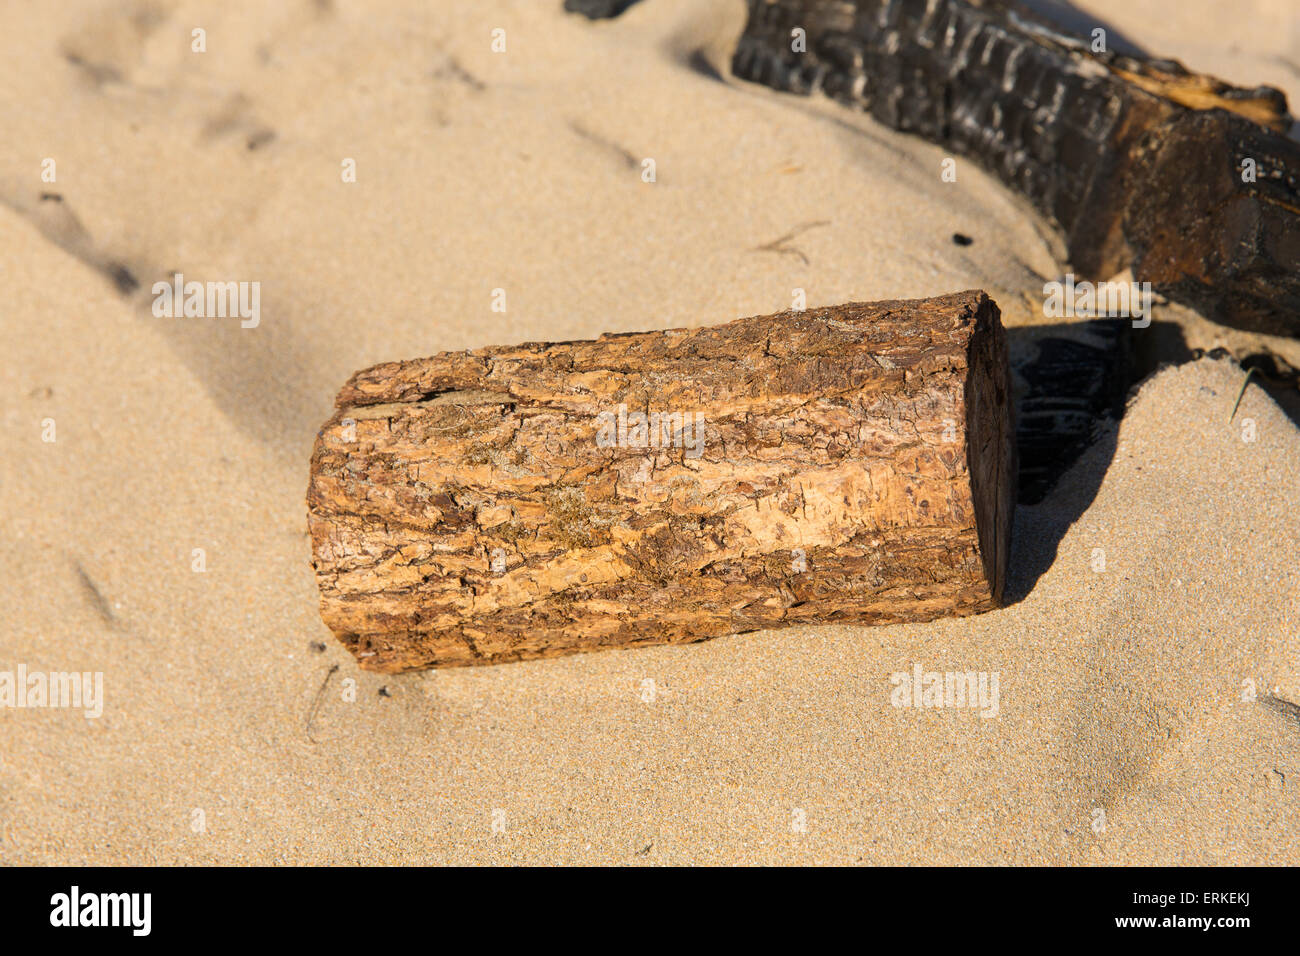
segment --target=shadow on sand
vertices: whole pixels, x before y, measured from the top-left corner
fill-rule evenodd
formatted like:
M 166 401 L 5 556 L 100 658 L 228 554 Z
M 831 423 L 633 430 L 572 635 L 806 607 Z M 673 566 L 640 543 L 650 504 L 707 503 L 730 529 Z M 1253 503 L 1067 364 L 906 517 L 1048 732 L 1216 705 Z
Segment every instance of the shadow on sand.
M 1202 357 L 1233 358 L 1222 348 L 1206 353 L 1188 348 L 1181 325 L 1170 321 L 1154 321 L 1146 329 L 1133 329 L 1129 319 L 1102 319 L 1007 329 L 1017 419 L 1016 430 L 1020 465 L 1017 507 L 1005 596 L 1008 606 L 1025 598 L 1054 560 L 1060 539 L 1092 502 L 1114 456 L 1119 427 L 1129 395 L 1137 385 L 1164 365 L 1179 365 Z M 1300 372 L 1263 349 L 1238 358 L 1243 370 L 1255 370 L 1250 383 L 1263 388 L 1293 422 L 1300 426 Z
M 1060 539 L 1092 502 L 1114 455 L 1118 428 L 1130 389 L 1156 368 L 1160 361 L 1179 363 L 1193 358 L 1176 323 L 1154 322 L 1147 329 L 1133 330 L 1131 320 L 1116 318 L 1007 329 L 1016 408 L 1016 431 L 1020 465 L 1018 496 L 1010 566 L 1004 591 L 1007 605 L 1024 599 L 1054 560 Z M 1086 456 L 1086 462 L 1063 484 L 1058 481 Z

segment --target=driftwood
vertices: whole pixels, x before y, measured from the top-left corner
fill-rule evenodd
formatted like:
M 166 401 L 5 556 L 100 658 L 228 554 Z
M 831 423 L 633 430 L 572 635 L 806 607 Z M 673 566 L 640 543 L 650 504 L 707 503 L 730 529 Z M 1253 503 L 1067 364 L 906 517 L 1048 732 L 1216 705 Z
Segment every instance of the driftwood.
M 386 671 L 518 660 L 600 648 L 694 641 L 716 635 L 798 624 L 912 622 L 982 611 L 1000 604 L 1015 495 L 1014 439 L 1005 337 L 997 307 L 984 293 L 968 292 L 925 300 L 856 304 L 738 320 L 718 327 L 601 336 L 592 341 L 487 348 L 374 367 L 351 378 L 315 445 L 307 499 L 323 619 L 365 667 Z
M 750 14 L 732 62 L 735 75 L 793 93 L 824 92 L 899 130 L 912 132 L 977 161 L 1027 198 L 1062 230 L 1074 270 L 1100 280 L 1127 269 L 1169 297 L 1191 304 L 1220 322 L 1274 334 L 1300 335 L 1300 144 L 1285 135 L 1292 122 L 1283 93 L 1268 87 L 1241 89 L 1188 71 L 1176 62 L 1092 50 L 1092 45 L 1066 36 L 1015 0 L 749 0 Z

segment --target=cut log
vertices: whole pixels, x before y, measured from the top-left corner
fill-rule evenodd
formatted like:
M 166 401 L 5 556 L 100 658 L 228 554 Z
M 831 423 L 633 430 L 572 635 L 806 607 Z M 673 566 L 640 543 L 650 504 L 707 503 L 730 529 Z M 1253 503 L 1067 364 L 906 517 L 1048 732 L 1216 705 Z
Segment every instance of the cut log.
M 997 307 L 983 292 L 966 292 L 927 300 L 855 304 L 738 320 L 718 327 L 606 335 L 598 340 L 488 348 L 381 365 L 354 375 L 314 446 L 307 501 L 323 620 L 367 668 L 385 671 L 511 661 L 603 648 L 697 641 L 718 635 L 800 624 L 881 624 L 977 613 L 1000 605 L 1015 497 L 1016 468 L 1006 341 Z
M 1286 136 L 1292 122 L 1283 93 L 1270 87 L 1243 89 L 1188 71 L 1176 62 L 1129 55 L 1071 38 L 1015 0 L 749 0 L 749 18 L 733 59 L 734 75 L 793 93 L 823 92 L 898 130 L 915 133 L 959 155 L 970 156 L 1022 195 L 1061 229 L 1075 271 L 1101 281 L 1124 271 L 1225 324 L 1277 335 L 1300 336 L 1300 144 Z M 791 39 L 801 29 L 802 44 Z

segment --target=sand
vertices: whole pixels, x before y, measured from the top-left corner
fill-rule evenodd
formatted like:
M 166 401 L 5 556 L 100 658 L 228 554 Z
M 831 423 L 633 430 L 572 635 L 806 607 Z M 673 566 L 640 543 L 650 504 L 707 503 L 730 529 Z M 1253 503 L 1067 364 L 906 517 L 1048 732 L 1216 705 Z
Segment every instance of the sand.
M 0 669 L 103 672 L 104 712 L 0 707 L 0 863 L 1300 863 L 1300 428 L 1254 384 L 1228 422 L 1244 373 L 1233 362 L 1204 359 L 1157 372 L 1041 505 L 1018 511 L 1008 608 L 973 618 L 899 627 L 795 629 L 721 638 L 702 644 L 392 677 L 361 672 L 320 622 L 304 519 L 308 453 L 339 386 L 358 367 L 455 348 L 714 322 L 787 308 L 797 287 L 813 305 L 987 288 L 1013 329 L 1040 323 L 1041 282 L 1065 271 L 1052 232 L 988 176 L 963 163 L 956 184 L 939 180 L 940 151 L 823 102 L 795 100 L 727 78 L 728 51 L 744 20 L 740 2 L 647 0 L 611 24 L 564 16 L 556 3 L 200 3 L 71 3 L 6 7 L 0 99 L 0 298 L 4 323 L 0 528 Z M 1207 29 L 1213 2 L 1082 3 L 1147 46 L 1244 83 L 1276 82 L 1296 98 L 1300 43 L 1288 3 L 1260 3 Z M 261 282 L 261 320 L 154 317 L 149 286 L 179 270 L 189 278 Z M 921 670 L 997 673 L 998 709 L 894 707 L 891 674 Z M 492 28 L 506 28 L 506 53 L 490 52 Z M 190 52 L 193 28 L 206 29 L 207 53 Z M 1198 343 L 1211 348 L 1220 331 L 1200 322 Z M 57 181 L 40 181 L 43 158 L 56 159 Z M 493 289 L 506 290 L 507 312 L 491 311 Z M 641 181 L 643 159 L 655 159 L 656 182 Z M 1198 323 L 1171 306 L 1156 319 Z

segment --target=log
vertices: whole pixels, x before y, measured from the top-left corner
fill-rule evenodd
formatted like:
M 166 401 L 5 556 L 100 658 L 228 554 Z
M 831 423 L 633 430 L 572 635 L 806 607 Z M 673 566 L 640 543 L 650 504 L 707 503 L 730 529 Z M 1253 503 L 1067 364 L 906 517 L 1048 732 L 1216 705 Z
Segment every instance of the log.
M 1300 144 L 1286 135 L 1292 123 L 1284 94 L 1272 87 L 1241 88 L 1189 71 L 1177 62 L 1100 49 L 1071 37 L 1016 0 L 749 0 L 749 17 L 733 58 L 734 75 L 795 94 L 824 93 L 898 130 L 921 136 L 956 154 L 971 157 L 1028 200 L 1061 230 L 1074 271 L 1100 281 L 1130 268 L 1136 279 L 1224 324 L 1277 335 L 1300 336 Z M 794 30 L 803 30 L 806 48 L 794 49 Z
M 978 613 L 1001 603 L 1015 495 L 1016 468 L 1006 341 L 997 305 L 980 291 L 922 300 L 861 303 L 737 320 L 717 327 L 603 335 L 597 340 L 486 348 L 376 366 L 352 376 L 316 441 L 307 496 L 309 524 L 324 621 L 366 668 L 383 671 L 512 661 L 604 648 L 695 641 L 719 635 L 801 624 L 888 624 Z

